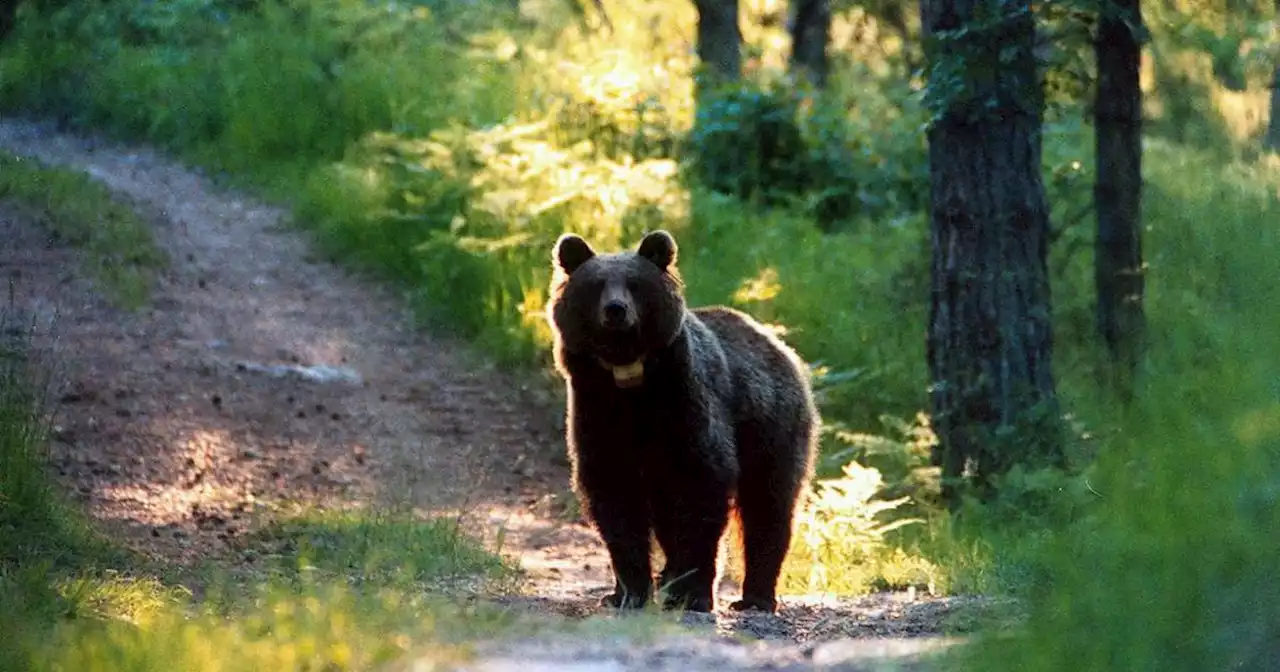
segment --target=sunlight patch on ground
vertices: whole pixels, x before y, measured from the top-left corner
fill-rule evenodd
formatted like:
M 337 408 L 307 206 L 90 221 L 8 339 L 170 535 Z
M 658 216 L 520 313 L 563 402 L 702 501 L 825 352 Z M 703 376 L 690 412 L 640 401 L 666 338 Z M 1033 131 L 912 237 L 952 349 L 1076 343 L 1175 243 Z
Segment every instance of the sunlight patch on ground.
M 487 512 L 472 523 L 485 548 L 515 559 L 527 574 L 528 592 L 542 597 L 561 598 L 581 597 L 583 589 L 608 589 L 613 584 L 608 556 L 596 533 L 587 526 L 551 517 L 545 517 L 527 509 L 497 505 L 488 507 Z
M 179 523 L 190 518 L 193 510 L 233 503 L 256 501 L 247 482 L 227 483 L 204 476 L 218 469 L 219 465 L 234 458 L 238 453 L 238 448 L 225 432 L 212 430 L 194 430 L 184 439 L 174 442 L 175 462 L 187 465 L 187 471 L 180 477 L 166 483 L 157 482 L 104 485 L 97 490 L 103 501 L 101 515 L 108 518 L 128 518 L 137 522 L 156 526 Z

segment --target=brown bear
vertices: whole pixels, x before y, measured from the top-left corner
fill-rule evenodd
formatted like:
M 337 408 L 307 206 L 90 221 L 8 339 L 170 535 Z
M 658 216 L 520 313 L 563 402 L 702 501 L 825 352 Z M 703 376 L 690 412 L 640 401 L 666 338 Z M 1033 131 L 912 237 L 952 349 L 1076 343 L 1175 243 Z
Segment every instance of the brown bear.
M 598 255 L 582 237 L 565 233 L 555 245 L 548 317 L 555 333 L 555 362 L 568 387 L 567 442 L 572 463 L 574 489 L 608 549 L 615 576 L 615 591 L 601 601 L 603 605 L 626 608 L 647 605 L 654 590 L 650 556 L 651 537 L 655 537 L 667 560 L 658 581 L 665 594 L 664 607 L 706 612 L 713 609 L 720 543 L 732 511 L 738 515 L 742 530 L 745 573 L 742 598 L 730 608 L 775 611 L 777 579 L 790 543 L 795 505 L 811 474 L 818 422 L 807 370 L 795 353 L 750 317 L 726 307 L 687 309 L 676 264 L 677 246 L 669 232 L 647 233 L 636 251 Z

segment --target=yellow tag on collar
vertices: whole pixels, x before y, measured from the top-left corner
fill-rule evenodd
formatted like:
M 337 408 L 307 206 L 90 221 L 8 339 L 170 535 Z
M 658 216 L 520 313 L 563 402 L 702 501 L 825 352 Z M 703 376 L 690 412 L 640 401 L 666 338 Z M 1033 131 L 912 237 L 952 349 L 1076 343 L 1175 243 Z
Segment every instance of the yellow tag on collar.
M 619 387 L 626 388 L 635 387 L 643 383 L 644 375 L 644 366 L 642 358 L 630 364 L 621 366 L 615 365 L 610 367 L 616 383 Z

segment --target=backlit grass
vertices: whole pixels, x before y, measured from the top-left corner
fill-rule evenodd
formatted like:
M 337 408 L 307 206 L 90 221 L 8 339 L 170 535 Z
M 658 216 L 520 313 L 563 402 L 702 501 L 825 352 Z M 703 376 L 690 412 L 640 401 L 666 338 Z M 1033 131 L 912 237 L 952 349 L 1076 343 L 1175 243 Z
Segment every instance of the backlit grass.
M 507 365 L 546 365 L 549 334 L 543 317 L 551 244 L 562 231 L 576 231 L 604 249 L 633 245 L 647 228 L 674 230 L 692 303 L 733 303 L 778 326 L 815 369 L 825 423 L 823 476 L 836 476 L 850 460 L 879 470 L 884 486 L 871 501 L 913 499 L 850 531 L 797 550 L 787 570 L 788 587 L 824 585 L 842 592 L 933 582 L 940 590 L 1015 593 L 1032 605 L 1030 625 L 1015 642 L 979 660 L 978 669 L 1223 669 L 1234 660 L 1263 669 L 1277 629 L 1269 603 L 1274 497 L 1275 302 L 1277 175 L 1274 161 L 1239 159 L 1249 129 L 1228 119 L 1220 88 L 1167 24 L 1170 8 L 1152 13 L 1155 69 L 1147 68 L 1149 126 L 1144 211 L 1151 344 L 1140 402 L 1127 408 L 1100 386 L 1104 363 L 1093 333 L 1092 134 L 1078 99 L 1056 106 L 1045 129 L 1043 167 L 1058 234 L 1052 252 L 1056 376 L 1072 421 L 1074 474 L 1013 472 L 996 504 L 953 517 L 937 510 L 925 443 L 909 428 L 927 402 L 924 351 L 930 249 L 921 198 L 925 183 L 924 113 L 894 37 L 853 46 L 859 58 L 838 62 L 830 92 L 809 102 L 770 89 L 777 33 L 753 24 L 749 85 L 716 99 L 701 133 L 692 133 L 692 8 L 688 2 L 607 3 L 615 33 L 591 32 L 558 2 L 526 2 L 518 18 L 507 4 L 421 2 L 389 6 L 321 0 L 292 0 L 244 10 L 207 2 L 126 3 L 29 20 L 0 53 L 0 91 L 6 105 L 161 143 L 292 203 L 303 225 L 328 253 L 405 288 L 434 328 L 453 330 Z M 743 199 L 713 192 L 696 168 L 732 149 L 750 160 L 762 127 L 789 134 L 794 110 L 799 116 L 789 154 L 750 164 L 724 181 L 745 186 Z M 894 515 L 923 519 L 868 542 L 866 533 Z M 854 496 L 848 506 L 863 514 L 869 500 Z M 342 565 L 345 550 L 321 556 Z M 1244 97 L 1266 94 L 1254 81 Z

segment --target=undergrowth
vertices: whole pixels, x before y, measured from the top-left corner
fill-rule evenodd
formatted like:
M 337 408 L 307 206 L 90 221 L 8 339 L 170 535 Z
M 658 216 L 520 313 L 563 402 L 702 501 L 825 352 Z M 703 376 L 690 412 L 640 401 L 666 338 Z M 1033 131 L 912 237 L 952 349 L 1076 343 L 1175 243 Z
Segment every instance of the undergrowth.
M 1029 594 L 1030 620 L 1014 637 L 990 638 L 966 655 L 971 669 L 1066 670 L 1089 669 L 1142 670 L 1273 669 L 1280 651 L 1280 618 L 1273 567 L 1279 548 L 1272 532 L 1280 518 L 1280 334 L 1274 278 L 1280 241 L 1271 223 L 1280 211 L 1280 165 L 1228 165 L 1207 176 L 1204 170 L 1208 157 L 1155 142 L 1148 144 L 1148 179 L 1162 187 L 1147 200 L 1150 277 L 1149 312 L 1154 340 L 1137 401 L 1118 416 L 1086 477 L 1089 502 L 1084 512 L 1042 539 L 1032 558 L 1043 578 Z M 1099 414 L 1104 400 L 1077 400 L 1075 405 Z
M 292 202 L 301 222 L 330 254 L 408 289 L 435 327 L 453 330 L 508 365 L 546 365 L 550 336 L 543 316 L 551 245 L 561 232 L 574 230 L 602 249 L 633 245 L 647 228 L 673 230 L 692 304 L 732 303 L 781 328 L 812 367 L 826 427 L 819 475 L 841 480 L 820 484 L 787 568 L 788 587 L 855 592 L 878 586 L 927 585 L 944 592 L 1010 592 L 1039 604 L 1016 650 L 1031 670 L 1090 661 L 1096 668 L 1219 669 L 1227 654 L 1267 650 L 1272 614 L 1249 595 L 1268 594 L 1265 529 L 1276 509 L 1267 482 L 1274 477 L 1271 406 L 1275 392 L 1273 346 L 1276 166 L 1240 158 L 1212 73 L 1158 21 L 1151 22 L 1158 63 L 1151 79 L 1144 212 L 1152 341 L 1142 401 L 1129 409 L 1099 386 L 1105 361 L 1092 332 L 1092 133 L 1076 100 L 1054 107 L 1045 127 L 1043 172 L 1053 210 L 1052 270 L 1056 377 L 1071 422 L 1073 474 L 1014 471 L 1003 480 L 1001 501 L 950 515 L 936 505 L 936 475 L 928 466 L 924 345 L 930 256 L 924 205 L 927 167 L 918 83 L 893 39 L 855 46 L 858 60 L 838 59 L 829 92 L 791 92 L 768 74 L 780 50 L 761 25 L 745 24 L 752 43 L 744 85 L 715 93 L 698 116 L 693 105 L 690 2 L 606 3 L 614 31 L 591 31 L 559 2 L 530 2 L 520 18 L 507 5 L 433 2 L 382 4 L 295 0 L 238 6 L 219 0 L 169 3 L 87 3 L 39 16 L 28 13 L 0 55 L 0 95 L 8 109 L 42 113 L 160 143 Z M 1169 141 L 1188 129 L 1213 129 L 1210 152 Z M 875 517 L 867 514 L 904 496 L 912 498 Z M 1266 96 L 1256 83 L 1233 101 Z M 885 530 L 888 519 L 921 521 Z

